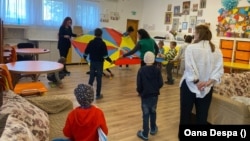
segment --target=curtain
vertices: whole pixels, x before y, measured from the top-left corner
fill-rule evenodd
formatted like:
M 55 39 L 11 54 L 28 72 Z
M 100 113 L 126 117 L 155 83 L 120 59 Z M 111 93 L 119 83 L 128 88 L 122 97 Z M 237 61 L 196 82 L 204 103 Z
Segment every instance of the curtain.
M 86 30 L 92 30 L 100 25 L 100 5 L 98 1 L 80 0 L 0 0 L 0 15 L 4 21 L 5 25 L 14 25 L 45 27 L 59 27 L 66 16 L 71 17 L 73 21 L 73 25 L 78 25 L 82 26 Z
M 88 32 L 89 31 L 95 29 L 95 28 L 100 26 L 100 7 L 98 2 L 94 2 L 82 0 L 77 0 L 76 2 L 76 6 L 77 4 L 75 11 L 76 9 L 76 25 L 81 25 L 85 28 L 83 29 Z

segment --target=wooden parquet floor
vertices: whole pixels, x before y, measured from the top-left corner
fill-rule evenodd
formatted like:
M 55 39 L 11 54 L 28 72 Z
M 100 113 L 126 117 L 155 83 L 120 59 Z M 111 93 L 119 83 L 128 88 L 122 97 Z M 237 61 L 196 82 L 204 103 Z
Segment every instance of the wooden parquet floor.
M 103 110 L 105 115 L 109 131 L 108 138 L 109 141 L 138 141 L 142 140 L 136 136 L 137 131 L 142 128 L 142 114 L 140 104 L 141 104 L 140 99 L 137 95 L 136 90 L 136 77 L 139 66 L 137 65 L 131 65 L 129 70 L 125 69 L 125 66 L 122 70 L 117 67 L 111 68 L 111 70 L 115 75 L 112 79 L 103 77 L 102 82 L 102 91 L 104 98 L 100 100 L 93 102 Z M 164 84 L 163 88 L 161 90 L 161 94 L 159 98 L 157 110 L 157 122 L 159 130 L 157 134 L 154 136 L 149 135 L 149 141 L 176 141 L 179 139 L 177 138 L 179 119 L 179 81 L 181 77 L 179 74 L 178 78 L 174 72 L 175 84 L 173 85 L 168 85 Z M 76 86 L 81 83 L 88 83 L 89 75 L 85 73 L 89 70 L 89 65 L 68 65 L 67 67 L 71 74 L 70 76 L 66 76 L 63 80 L 64 88 L 62 89 L 55 87 L 51 88 L 46 78 L 46 74 L 43 74 L 38 78 L 47 85 L 49 90 L 45 95 L 61 95 L 66 97 L 72 100 L 74 104 L 74 107 L 78 106 L 74 96 L 73 91 Z M 165 82 L 166 78 L 166 74 L 165 69 L 162 69 L 162 74 Z M 94 82 L 94 87 L 96 84 Z

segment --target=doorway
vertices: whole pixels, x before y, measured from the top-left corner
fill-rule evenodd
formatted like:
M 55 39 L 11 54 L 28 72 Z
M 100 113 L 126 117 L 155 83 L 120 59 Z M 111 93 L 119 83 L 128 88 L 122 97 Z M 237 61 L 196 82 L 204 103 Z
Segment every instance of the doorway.
M 139 20 L 137 20 L 127 19 L 127 25 L 126 29 L 130 26 L 132 26 L 134 28 L 134 32 L 130 33 L 130 35 L 135 44 L 137 43 L 137 34 L 138 28 Z

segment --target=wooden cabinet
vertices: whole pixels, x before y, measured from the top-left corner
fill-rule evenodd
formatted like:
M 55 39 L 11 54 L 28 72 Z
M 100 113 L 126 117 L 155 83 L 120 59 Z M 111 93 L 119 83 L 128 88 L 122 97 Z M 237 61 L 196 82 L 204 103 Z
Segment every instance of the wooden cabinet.
M 236 62 L 245 63 L 243 64 L 248 64 L 250 61 L 250 42 L 248 41 L 236 41 L 236 48 L 234 61 Z
M 222 52 L 223 56 L 223 61 L 226 62 L 234 62 L 246 64 L 250 64 L 250 41 L 249 41 L 246 39 L 221 39 L 220 42 L 220 48 Z M 225 73 L 231 72 L 229 68 L 224 68 Z
M 223 56 L 223 61 L 232 61 L 233 59 L 233 55 L 234 41 L 232 40 L 227 40 L 221 39 L 220 42 L 220 46 Z

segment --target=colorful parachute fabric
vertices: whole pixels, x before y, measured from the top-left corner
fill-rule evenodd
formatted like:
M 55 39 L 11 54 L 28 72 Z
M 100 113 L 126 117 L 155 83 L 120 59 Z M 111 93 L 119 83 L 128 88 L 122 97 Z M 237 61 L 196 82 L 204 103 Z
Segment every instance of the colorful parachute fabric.
M 102 38 L 106 44 L 107 45 L 108 53 L 109 57 L 113 60 L 117 60 L 121 54 L 125 51 L 125 52 L 133 49 L 135 45 L 133 41 L 130 36 L 128 36 L 124 37 L 121 33 L 111 28 L 107 28 L 105 27 L 101 29 L 103 30 Z M 79 56 L 83 58 L 85 49 L 86 49 L 88 43 L 95 38 L 94 33 L 94 31 L 90 31 L 89 33 L 82 36 L 75 38 L 72 42 L 73 47 L 74 45 L 75 50 Z M 116 66 L 114 65 L 116 64 L 111 64 L 107 61 L 105 59 L 104 65 L 104 69 L 105 69 Z M 134 64 L 134 59 L 127 60 L 127 58 L 123 58 L 127 61 L 124 63 L 133 64 Z M 138 57 L 138 53 L 133 56 L 134 57 Z M 89 62 L 88 58 L 87 61 Z

